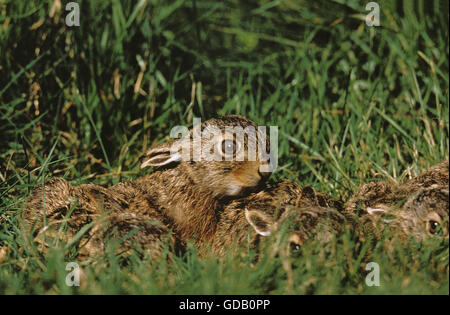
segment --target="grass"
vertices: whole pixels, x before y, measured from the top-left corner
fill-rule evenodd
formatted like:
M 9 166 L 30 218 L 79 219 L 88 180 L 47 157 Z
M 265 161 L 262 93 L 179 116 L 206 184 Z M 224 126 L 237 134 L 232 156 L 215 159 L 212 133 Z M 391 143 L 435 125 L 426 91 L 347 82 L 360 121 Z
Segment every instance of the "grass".
M 380 265 L 381 285 L 373 288 L 365 285 L 365 263 L 350 236 L 323 246 L 313 243 L 302 249 L 302 255 L 293 260 L 293 283 L 289 286 L 281 260 L 265 255 L 257 262 L 228 254 L 223 262 L 214 257 L 199 259 L 193 249 L 169 263 L 155 262 L 132 256 L 125 260 L 109 253 L 82 266 L 86 277 L 80 287 L 65 286 L 66 263 L 73 260 L 73 248 L 56 248 L 44 256 L 37 254 L 20 228 L 20 215 L 30 190 L 52 177 L 63 177 L 75 184 L 91 182 L 106 185 L 140 176 L 139 155 L 151 145 L 166 138 L 172 126 L 192 123 L 193 116 L 204 119 L 223 114 L 243 114 L 261 125 L 279 126 L 279 167 L 270 180 L 290 179 L 345 200 L 364 182 L 383 179 L 400 182 L 449 156 L 449 82 L 448 1 L 379 1 L 381 27 L 369 27 L 364 22 L 365 2 L 349 0 L 321 1 L 208 1 L 198 0 L 158 1 L 77 1 L 80 5 L 80 27 L 65 26 L 65 0 L 30 1 L 2 0 L 0 4 L 0 246 L 8 246 L 6 257 L 0 264 L 0 292 L 6 294 L 98 293 L 205 294 L 284 294 L 449 294 L 448 242 L 433 241 L 429 244 L 414 244 L 387 254 L 380 245 L 368 257 Z

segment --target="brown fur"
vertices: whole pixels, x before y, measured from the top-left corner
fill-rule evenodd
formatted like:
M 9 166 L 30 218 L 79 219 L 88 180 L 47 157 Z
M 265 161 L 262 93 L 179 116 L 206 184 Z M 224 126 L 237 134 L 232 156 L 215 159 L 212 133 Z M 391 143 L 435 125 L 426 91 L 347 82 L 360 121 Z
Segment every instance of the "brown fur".
M 84 227 L 91 225 L 82 238 L 83 248 L 82 253 L 91 256 L 104 250 L 104 238 L 127 238 L 122 249 L 127 250 L 134 244 L 157 257 L 167 241 L 172 249 L 191 239 L 201 251 L 211 244 L 214 252 L 221 254 L 227 248 L 247 244 L 247 236 L 253 248 L 266 235 L 276 233 L 284 223 L 289 221 L 291 242 L 300 245 L 310 238 L 329 239 L 341 231 L 346 218 L 351 221 L 358 213 L 359 218 L 355 225 L 363 238 L 372 234 L 379 235 L 386 226 L 394 230 L 400 238 L 410 236 L 422 238 L 429 237 L 431 233 L 430 224 L 435 221 L 441 225 L 442 235 L 448 238 L 448 214 L 449 174 L 448 161 L 441 163 L 409 181 L 397 186 L 384 182 L 369 183 L 362 186 L 343 208 L 340 202 L 325 194 L 315 192 L 311 187 L 300 187 L 288 180 L 262 189 L 261 185 L 269 174 L 260 172 L 259 167 L 267 162 L 248 160 L 248 139 L 240 144 L 247 160 L 213 161 L 188 161 L 171 159 L 170 150 L 174 140 L 153 146 L 143 157 L 142 167 L 155 166 L 155 171 L 134 181 L 121 183 L 108 188 L 91 184 L 75 186 L 60 178 L 55 178 L 33 191 L 28 201 L 24 214 L 28 230 L 35 226 L 35 236 L 47 245 L 52 246 L 45 237 L 57 239 L 62 222 L 67 222 L 67 231 L 60 234 L 61 241 L 68 242 Z M 202 130 L 216 127 L 223 131 L 225 126 L 257 127 L 245 117 L 234 115 L 208 120 L 201 125 Z M 207 140 L 195 138 L 195 128 L 189 132 L 189 140 L 200 141 L 199 147 L 205 148 Z M 191 146 L 190 157 L 197 153 Z
M 403 238 L 414 237 L 418 239 L 423 239 L 431 236 L 436 232 L 431 229 L 430 223 L 435 222 L 440 225 L 441 236 L 448 238 L 449 196 L 449 161 L 444 161 L 400 185 L 393 185 L 384 181 L 365 184 L 347 202 L 345 208 L 346 214 L 350 217 L 359 216 L 359 226 L 363 234 L 372 234 L 379 235 L 387 225 L 395 234 L 396 238 Z
M 341 230 L 345 218 L 339 211 L 342 207 L 340 202 L 325 194 L 317 193 L 310 187 L 301 187 L 287 180 L 280 183 L 266 187 L 261 191 L 234 201 L 226 207 L 221 215 L 216 234 L 212 243 L 213 252 L 220 255 L 230 248 L 238 249 L 248 245 L 254 249 L 270 232 L 270 237 L 277 234 L 283 224 L 287 223 L 290 230 L 288 238 L 292 245 L 301 245 L 310 238 L 320 239 L 325 241 L 331 238 Z
M 148 207 L 147 202 L 142 198 L 139 189 L 133 182 L 127 183 L 121 183 L 108 189 L 92 184 L 73 186 L 63 179 L 55 178 L 44 184 L 45 194 L 40 188 L 35 189 L 30 196 L 24 216 L 29 228 L 35 227 L 36 240 L 44 244 L 44 237 L 54 239 L 60 234 L 59 240 L 67 244 L 85 225 L 92 224 L 91 228 L 84 234 L 81 240 L 81 244 L 86 245 L 80 250 L 81 257 L 91 256 L 104 252 L 104 239 L 111 237 L 118 239 L 123 237 L 137 227 L 138 231 L 125 241 L 125 250 L 129 249 L 132 242 L 137 240 L 144 250 L 158 257 L 170 230 L 164 223 L 165 217 L 153 208 Z M 59 233 L 60 226 L 65 221 L 67 225 L 67 231 Z M 176 244 L 176 240 L 173 236 L 168 242 L 173 248 Z M 51 247 L 53 243 L 46 239 L 44 245 Z M 44 225 L 44 212 L 46 223 Z
M 162 246 L 163 240 L 172 226 L 176 235 L 169 238 L 169 243 L 173 248 L 178 240 L 185 241 L 192 238 L 198 244 L 211 239 L 215 233 L 218 211 L 233 199 L 244 195 L 256 189 L 271 173 L 260 173 L 259 166 L 268 162 L 252 161 L 235 161 L 208 161 L 203 158 L 199 161 L 172 160 L 170 152 L 173 140 L 152 147 L 144 156 L 141 167 L 156 166 L 155 171 L 132 182 L 126 182 L 107 188 L 92 184 L 73 186 L 63 179 L 56 178 L 46 183 L 43 189 L 38 187 L 32 192 L 23 215 L 30 228 L 35 225 L 35 234 L 56 236 L 60 225 L 71 208 L 75 208 L 67 221 L 67 241 L 88 223 L 95 222 L 83 238 L 88 243 L 84 249 L 88 256 L 103 251 L 103 238 L 112 235 L 122 237 L 135 228 L 141 228 L 131 239 L 138 240 L 143 247 L 157 252 Z M 216 127 L 223 131 L 226 126 L 257 127 L 254 123 L 242 116 L 232 115 L 209 120 L 201 124 L 202 131 Z M 200 148 L 204 150 L 207 140 L 193 136 L 199 130 L 194 128 L 190 132 L 188 140 L 201 141 L 197 147 L 191 146 L 190 156 L 194 156 L 196 149 Z M 244 141 L 237 143 L 247 158 L 249 141 L 247 136 Z M 265 139 L 261 134 L 257 134 L 258 140 Z
M 433 236 L 430 232 L 430 220 L 441 224 L 441 236 L 448 238 L 448 214 L 449 210 L 448 161 L 435 166 L 401 185 L 395 186 L 386 182 L 369 183 L 362 186 L 359 190 L 345 205 L 345 210 L 340 202 L 325 194 L 315 192 L 311 187 L 300 187 L 289 180 L 267 187 L 260 191 L 245 197 L 235 200 L 224 209 L 212 245 L 213 253 L 222 254 L 229 248 L 241 248 L 246 245 L 253 249 L 263 237 L 260 232 L 266 232 L 268 226 L 274 233 L 286 220 L 291 231 L 288 239 L 295 245 L 301 245 L 309 239 L 327 241 L 341 233 L 345 227 L 354 228 L 360 240 L 364 241 L 371 237 L 380 238 L 387 227 L 396 241 L 412 237 L 422 239 Z

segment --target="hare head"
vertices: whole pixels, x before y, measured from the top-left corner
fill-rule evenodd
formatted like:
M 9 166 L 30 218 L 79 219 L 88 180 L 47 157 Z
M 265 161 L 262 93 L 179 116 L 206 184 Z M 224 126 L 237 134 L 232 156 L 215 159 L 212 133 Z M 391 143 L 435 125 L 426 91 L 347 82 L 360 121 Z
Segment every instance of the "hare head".
M 448 186 L 434 186 L 411 193 L 411 194 L 402 205 L 398 206 L 398 208 L 383 204 L 379 204 L 372 207 L 367 208 L 367 212 L 372 218 L 374 223 L 381 223 L 380 226 L 386 226 L 392 231 L 396 233 L 395 235 L 401 238 L 413 237 L 417 239 L 424 239 L 432 237 L 437 237 L 448 238 L 449 234 L 449 190 Z
M 301 188 L 289 181 L 284 181 L 275 187 L 275 196 L 264 198 L 264 191 L 256 194 L 254 200 L 248 203 L 244 211 L 245 218 L 247 222 L 254 230 L 258 234 L 265 237 L 280 233 L 285 233 L 289 245 L 291 249 L 296 249 L 300 247 L 309 239 L 314 239 L 322 241 L 328 241 L 334 237 L 341 229 L 344 223 L 344 217 L 337 209 L 330 207 L 330 202 L 333 201 L 332 205 L 339 205 L 339 202 L 327 195 L 321 193 L 317 193 L 312 187 L 306 186 Z
M 350 218 L 357 216 L 357 224 L 363 238 L 369 235 L 379 236 L 382 231 L 390 232 L 397 239 L 403 239 L 411 237 L 418 239 L 423 239 L 438 235 L 448 238 L 449 194 L 449 162 L 446 160 L 401 184 L 395 185 L 385 181 L 370 182 L 363 185 L 347 202 L 345 206 L 346 215 Z
M 340 212 L 333 208 L 326 208 L 312 205 L 303 207 L 289 207 L 278 220 L 275 219 L 263 211 L 245 209 L 245 216 L 248 222 L 259 235 L 264 236 L 270 236 L 277 232 L 285 231 L 290 249 L 298 249 L 307 241 L 311 239 L 327 242 L 340 233 L 344 225 L 345 219 Z
M 190 131 L 183 127 L 177 130 L 173 129 L 170 135 L 186 133 L 182 137 L 154 146 L 147 151 L 142 160 L 141 168 L 152 166 L 162 169 L 176 166 L 182 169 L 192 183 L 201 190 L 211 193 L 215 197 L 219 198 L 224 197 L 240 196 L 255 189 L 271 174 L 270 157 L 267 152 L 270 147 L 266 133 L 262 131 L 250 120 L 242 116 L 231 115 L 211 119 L 193 127 Z

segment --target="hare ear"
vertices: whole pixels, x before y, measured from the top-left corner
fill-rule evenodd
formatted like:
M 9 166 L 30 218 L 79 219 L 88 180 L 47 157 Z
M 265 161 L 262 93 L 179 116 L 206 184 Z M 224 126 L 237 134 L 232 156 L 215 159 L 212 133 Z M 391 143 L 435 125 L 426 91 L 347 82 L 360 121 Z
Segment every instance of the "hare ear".
M 389 210 L 390 209 L 385 209 L 385 206 L 381 205 L 375 208 L 368 207 L 366 210 L 368 214 L 372 216 L 381 218 L 384 223 L 388 223 L 392 222 L 395 218 L 395 215 L 391 214 Z
M 382 215 L 386 213 L 386 210 L 380 207 L 381 208 L 373 208 L 369 207 L 366 209 L 369 214 L 372 215 Z
M 145 168 L 149 166 L 162 166 L 181 161 L 181 156 L 179 152 L 172 152 L 171 149 L 172 142 L 166 142 L 154 146 L 147 151 L 145 155 L 141 159 L 141 169 Z
M 257 233 L 263 236 L 269 236 L 271 233 L 271 231 L 273 224 L 269 218 L 260 212 L 258 211 L 245 209 L 245 216 L 248 222 L 254 229 Z

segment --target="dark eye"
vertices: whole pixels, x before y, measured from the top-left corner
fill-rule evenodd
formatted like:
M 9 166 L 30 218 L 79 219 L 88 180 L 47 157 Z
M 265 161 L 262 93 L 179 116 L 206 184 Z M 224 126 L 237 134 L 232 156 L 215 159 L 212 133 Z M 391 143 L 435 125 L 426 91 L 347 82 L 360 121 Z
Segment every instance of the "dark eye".
M 432 234 L 436 234 L 436 231 L 437 233 L 439 227 L 439 223 L 437 221 L 431 220 L 429 222 L 429 232 Z
M 225 155 L 235 155 L 238 150 L 238 145 L 235 140 L 227 139 L 226 139 L 222 141 L 222 153 Z
M 290 249 L 292 253 L 295 253 L 299 252 L 301 248 L 300 245 L 294 242 L 290 242 Z

